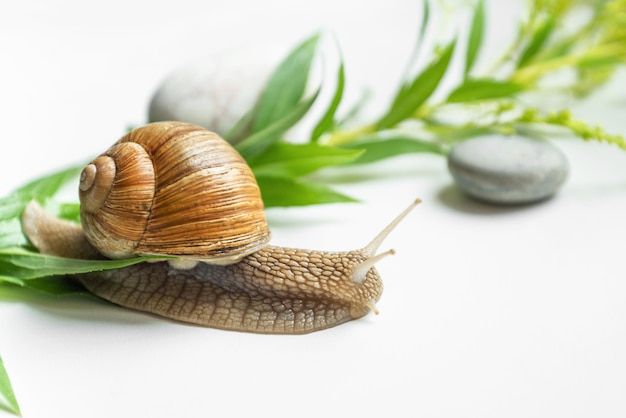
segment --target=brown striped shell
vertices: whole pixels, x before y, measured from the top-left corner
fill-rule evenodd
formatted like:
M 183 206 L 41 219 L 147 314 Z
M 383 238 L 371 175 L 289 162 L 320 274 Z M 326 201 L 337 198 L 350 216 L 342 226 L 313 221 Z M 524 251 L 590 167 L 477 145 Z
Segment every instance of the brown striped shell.
M 265 246 L 270 237 L 259 188 L 252 172 L 242 157 L 225 141 L 216 134 L 192 124 L 176 122 L 156 122 L 135 129 L 123 137 L 107 151 L 85 167 L 81 174 L 79 190 L 82 225 L 88 240 L 103 254 L 111 258 L 123 258 L 148 254 L 171 255 L 218 264 L 233 263 Z

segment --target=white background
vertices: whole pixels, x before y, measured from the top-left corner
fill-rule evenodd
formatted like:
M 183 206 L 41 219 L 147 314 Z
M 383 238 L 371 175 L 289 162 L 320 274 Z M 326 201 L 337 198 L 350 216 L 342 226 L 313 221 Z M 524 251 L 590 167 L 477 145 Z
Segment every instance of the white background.
M 82 297 L 53 298 L 5 286 L 0 287 L 0 349 L 25 417 L 304 417 L 333 416 L 380 417 L 626 417 L 626 286 L 623 261 L 626 206 L 626 152 L 607 145 L 562 138 L 556 141 L 572 163 L 570 178 L 555 198 L 540 204 L 515 208 L 490 207 L 467 199 L 454 188 L 442 158 L 428 155 L 406 156 L 353 171 L 333 171 L 322 176 L 339 189 L 361 199 L 363 203 L 267 211 L 275 244 L 341 250 L 362 246 L 416 196 L 424 201 L 385 242 L 382 249 L 393 247 L 398 253 L 378 265 L 386 287 L 378 306 L 381 314 L 307 336 L 267 336 L 214 330 L 174 323 Z M 27 0 L 0 5 L 0 116 L 1 120 L 0 191 L 2 195 L 40 175 L 86 159 L 106 149 L 131 124 L 145 123 L 148 99 L 165 74 L 192 60 L 223 49 L 277 42 L 290 46 L 320 29 L 338 39 L 347 65 L 348 101 L 357 97 L 365 84 L 374 90 L 373 110 L 384 107 L 408 59 L 419 20 L 420 2 L 404 0 L 232 1 L 119 1 L 99 2 Z M 576 115 L 616 133 L 626 134 L 626 76 L 623 72 L 589 101 L 573 105 Z M 510 38 L 519 15 L 519 2 L 490 2 L 489 56 Z M 0 408 L 0 417 L 11 416 Z

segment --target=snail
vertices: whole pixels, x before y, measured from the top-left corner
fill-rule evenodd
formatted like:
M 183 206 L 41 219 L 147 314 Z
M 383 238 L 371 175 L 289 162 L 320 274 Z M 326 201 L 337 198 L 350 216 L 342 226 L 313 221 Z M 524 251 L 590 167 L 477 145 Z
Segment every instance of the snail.
M 33 201 L 27 205 L 22 216 L 23 229 L 32 244 L 45 254 L 84 259 L 132 257 L 136 255 L 164 255 L 176 257 L 165 261 L 145 262 L 118 269 L 73 275 L 88 291 L 115 304 L 179 321 L 215 328 L 262 333 L 302 334 L 334 326 L 376 311 L 375 304 L 382 294 L 382 280 L 373 265 L 394 250 L 375 254 L 388 233 L 421 201 L 416 200 L 362 249 L 340 252 L 284 248 L 268 244 L 270 235 L 259 190 L 251 170 L 233 147 L 217 135 L 198 126 L 179 122 L 154 122 L 133 130 L 85 167 L 80 176 L 81 225 L 54 217 Z

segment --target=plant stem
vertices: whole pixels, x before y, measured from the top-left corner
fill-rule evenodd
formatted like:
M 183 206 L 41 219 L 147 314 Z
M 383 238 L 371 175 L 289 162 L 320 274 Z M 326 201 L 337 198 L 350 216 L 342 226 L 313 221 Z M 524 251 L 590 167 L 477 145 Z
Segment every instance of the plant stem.
M 332 133 L 325 141 L 327 145 L 333 146 L 337 146 L 346 144 L 352 142 L 359 137 L 366 134 L 370 134 L 376 132 L 375 125 L 373 124 L 367 124 L 354 129 L 344 130 L 338 130 Z

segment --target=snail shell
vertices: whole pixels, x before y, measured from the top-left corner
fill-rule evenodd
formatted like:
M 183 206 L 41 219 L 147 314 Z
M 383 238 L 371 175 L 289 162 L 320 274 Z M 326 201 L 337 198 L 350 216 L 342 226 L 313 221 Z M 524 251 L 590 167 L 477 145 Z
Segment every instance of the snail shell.
M 231 264 L 265 246 L 270 238 L 260 191 L 252 172 L 244 160 L 233 147 L 216 134 L 192 124 L 177 122 L 155 122 L 133 130 L 85 167 L 80 176 L 79 195 L 81 206 L 81 220 L 87 239 L 104 255 L 111 258 L 127 258 L 137 255 L 169 255 L 216 264 Z

